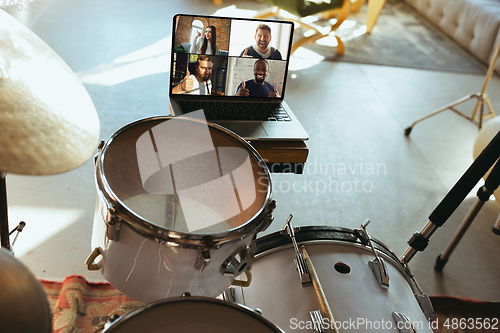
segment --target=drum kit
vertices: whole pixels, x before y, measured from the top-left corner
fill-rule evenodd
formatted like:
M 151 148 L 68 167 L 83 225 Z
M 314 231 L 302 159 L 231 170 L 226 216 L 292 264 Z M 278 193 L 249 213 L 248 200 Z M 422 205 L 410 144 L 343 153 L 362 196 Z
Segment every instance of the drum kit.
M 0 170 L 4 170 L 1 226 L 2 246 L 0 250 L 0 330 L 11 332 L 50 332 L 50 311 L 42 288 L 34 276 L 10 252 L 7 207 L 4 172 L 37 175 L 61 173 L 77 167 L 94 155 L 97 203 L 93 227 L 92 250 L 86 262 L 87 269 L 100 271 L 108 282 L 129 297 L 145 303 L 143 307 L 110 321 L 102 331 L 111 333 L 146 332 L 323 332 L 356 331 L 433 332 L 429 324 L 433 317 L 432 305 L 427 295 L 423 293 L 407 265 L 417 251 L 423 250 L 433 232 L 442 225 L 472 188 L 500 156 L 500 134 L 495 137 L 433 213 L 427 226 L 410 240 L 408 250 L 399 258 L 382 243 L 367 232 L 368 220 L 357 229 L 326 226 L 293 227 L 289 216 L 282 230 L 262 237 L 256 237 L 272 223 L 275 202 L 272 198 L 271 177 L 265 162 L 248 142 L 222 127 L 206 122 L 201 111 L 182 117 L 150 117 L 133 122 L 120 129 L 107 140 L 98 144 L 99 124 L 96 111 L 85 89 L 67 66 L 40 38 L 0 10 Z

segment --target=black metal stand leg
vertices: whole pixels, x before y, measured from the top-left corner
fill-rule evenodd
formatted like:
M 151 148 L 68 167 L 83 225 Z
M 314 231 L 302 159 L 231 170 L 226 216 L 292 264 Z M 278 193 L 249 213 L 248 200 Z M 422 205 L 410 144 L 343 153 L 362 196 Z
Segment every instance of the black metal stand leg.
M 492 228 L 493 233 L 497 234 L 495 235 L 500 235 L 500 215 L 499 215 L 496 222 Z M 499 198 L 496 200 L 500 200 L 500 198 Z
M 485 181 L 485 188 L 492 189 L 491 193 L 497 188 L 500 182 L 500 163 L 496 163 L 500 158 L 500 131 L 499 131 L 454 186 L 431 214 L 429 217 L 429 221 L 423 229 L 419 232 L 414 233 L 408 242 L 409 246 L 400 258 L 400 263 L 407 264 L 412 259 L 417 252 L 422 251 L 428 246 L 429 239 L 436 230 L 443 225 L 478 182 L 488 171 L 494 165 L 495 165 L 491 173 Z
M 442 271 L 453 251 L 454 250 L 472 222 L 477 215 L 484 204 L 498 187 L 500 183 L 500 160 L 498 160 L 485 181 L 485 185 L 478 190 L 477 195 L 478 199 L 470 210 L 445 250 L 438 256 L 434 267 L 436 271 Z
M 443 252 L 437 257 L 435 267 L 434 267 L 436 271 L 442 271 L 452 253 L 467 230 L 477 215 L 480 210 L 483 206 L 485 202 L 479 199 L 477 199 L 473 206 L 455 233 L 452 239 Z
M 0 172 L 0 240 L 1 246 L 5 248 L 10 251 L 9 229 L 8 222 L 7 194 L 6 181 L 6 175 L 4 172 Z

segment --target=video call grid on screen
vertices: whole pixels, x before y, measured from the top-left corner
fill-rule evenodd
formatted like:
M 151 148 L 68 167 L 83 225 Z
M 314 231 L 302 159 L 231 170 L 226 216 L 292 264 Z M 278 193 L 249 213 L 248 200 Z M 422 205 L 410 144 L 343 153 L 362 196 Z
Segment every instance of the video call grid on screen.
M 188 70 L 191 75 L 196 75 L 196 65 L 198 57 L 206 54 L 213 62 L 210 79 L 211 83 L 210 96 L 221 97 L 249 98 L 235 95 L 243 82 L 252 81 L 255 77 L 254 70 L 255 62 L 261 58 L 250 47 L 256 47 L 259 35 L 265 35 L 269 32 L 265 28 L 257 30 L 260 24 L 266 25 L 271 29 L 269 45 L 271 50 L 270 58 L 266 58 L 267 75 L 264 81 L 272 86 L 277 95 L 265 96 L 272 98 L 283 98 L 287 72 L 288 56 L 292 41 L 293 23 L 284 21 L 241 19 L 207 16 L 196 16 L 179 14 L 174 17 L 174 26 L 170 83 L 171 94 L 176 94 L 173 88 L 180 84 L 186 76 Z M 214 27 L 216 32 L 216 39 L 215 56 L 213 48 L 208 52 L 201 47 L 207 28 L 213 30 Z M 195 91 L 191 94 L 183 93 L 184 97 L 200 97 L 200 93 Z M 262 62 L 256 65 L 264 66 Z M 256 57 L 247 57 L 252 54 Z

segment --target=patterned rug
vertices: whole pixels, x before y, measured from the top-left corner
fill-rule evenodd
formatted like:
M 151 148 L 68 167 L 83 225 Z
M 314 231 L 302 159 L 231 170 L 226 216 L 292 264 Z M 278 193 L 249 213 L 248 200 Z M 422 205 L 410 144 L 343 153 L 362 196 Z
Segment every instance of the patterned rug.
M 138 302 L 123 294 L 107 283 L 92 283 L 80 276 L 69 276 L 62 282 L 56 282 L 41 280 L 42 285 L 46 293 L 53 317 L 53 333 L 94 333 L 102 331 L 106 322 L 115 315 L 120 316 L 130 311 L 139 308 L 145 304 Z
M 62 282 L 56 282 L 41 280 L 42 285 L 46 293 L 53 316 L 53 333 L 98 333 L 102 331 L 106 322 L 113 316 L 119 316 L 145 305 L 124 295 L 106 283 L 90 283 L 80 276 L 69 276 Z M 435 333 L 480 333 L 500 332 L 500 303 L 485 302 L 444 296 L 432 296 L 431 300 L 433 304 L 436 316 L 432 326 Z
M 335 48 L 322 44 L 328 41 L 328 37 L 313 44 L 306 44 L 305 48 L 321 55 L 327 60 L 356 63 L 413 68 L 445 71 L 480 74 L 486 74 L 487 66 L 481 62 L 432 25 L 428 21 L 402 0 L 386 0 L 384 6 L 375 26 L 370 34 L 360 34 L 360 30 L 364 26 L 366 18 L 366 5 L 362 7 L 360 11 L 349 16 L 336 33 L 344 42 L 345 52 L 343 56 L 336 54 Z M 328 21 L 321 21 L 315 22 L 321 26 L 328 26 Z M 302 28 L 294 34 L 294 38 L 305 32 Z

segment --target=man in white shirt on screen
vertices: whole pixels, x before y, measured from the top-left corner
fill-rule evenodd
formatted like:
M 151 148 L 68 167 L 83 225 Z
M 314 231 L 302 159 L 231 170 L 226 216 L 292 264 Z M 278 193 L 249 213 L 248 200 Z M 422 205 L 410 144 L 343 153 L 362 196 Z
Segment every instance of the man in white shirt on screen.
M 172 90 L 172 94 L 180 94 L 203 95 L 211 95 L 212 83 L 210 79 L 212 72 L 213 62 L 208 56 L 204 55 L 200 55 L 197 60 L 195 67 L 196 74 L 190 74 L 189 69 L 186 74 L 186 75 L 182 81 L 176 86 Z
M 280 51 L 269 45 L 272 38 L 271 33 L 271 29 L 268 25 L 264 24 L 259 24 L 256 30 L 254 37 L 256 44 L 246 48 L 241 52 L 240 57 L 261 58 L 265 59 L 278 60 L 282 60 L 282 56 Z

